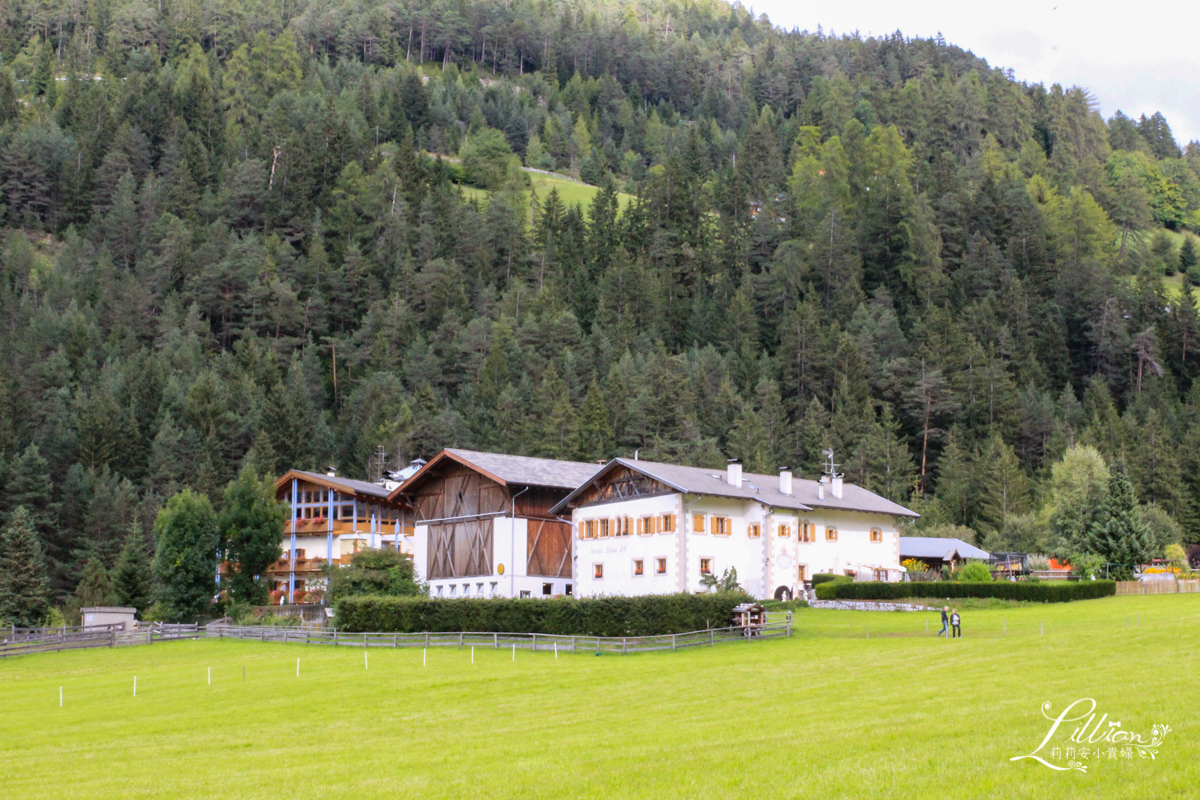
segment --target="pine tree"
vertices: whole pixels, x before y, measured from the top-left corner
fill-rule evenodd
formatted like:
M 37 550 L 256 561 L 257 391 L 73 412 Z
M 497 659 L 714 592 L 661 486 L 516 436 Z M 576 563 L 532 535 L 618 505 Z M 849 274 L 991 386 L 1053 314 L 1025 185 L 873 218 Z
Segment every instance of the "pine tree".
M 579 416 L 579 453 L 581 458 L 585 460 L 607 459 L 612 455 L 614 446 L 614 434 L 602 393 L 597 382 L 593 380 L 588 389 Z
M 116 599 L 114 589 L 107 570 L 99 559 L 93 557 L 88 560 L 85 565 L 82 578 L 76 588 L 75 597 L 80 607 L 105 606 L 115 605 Z
M 125 539 L 124 545 L 113 571 L 113 586 L 116 602 L 119 606 L 138 609 L 139 615 L 151 605 L 153 598 L 152 554 L 148 539 L 142 530 L 140 524 L 135 523 L 130 529 Z
M 1127 477 L 1123 465 L 1113 468 L 1106 498 L 1097 510 L 1096 516 L 1089 529 L 1086 541 L 1086 552 L 1101 556 L 1109 565 L 1109 575 L 1118 580 L 1130 579 L 1137 568 L 1161 553 L 1155 553 L 1149 530 L 1137 512 L 1137 503 L 1133 487 Z
M 1029 510 L 1030 498 L 1028 479 L 1012 449 L 996 432 L 991 438 L 977 463 L 982 474 L 982 494 L 977 528 L 982 531 L 998 531 L 1003 529 L 1006 522 L 1011 517 L 1025 513 Z
M 30 516 L 23 507 L 17 507 L 8 517 L 8 521 L 0 535 L 0 623 L 28 627 L 40 625 L 49 611 L 49 582 L 38 538 Z

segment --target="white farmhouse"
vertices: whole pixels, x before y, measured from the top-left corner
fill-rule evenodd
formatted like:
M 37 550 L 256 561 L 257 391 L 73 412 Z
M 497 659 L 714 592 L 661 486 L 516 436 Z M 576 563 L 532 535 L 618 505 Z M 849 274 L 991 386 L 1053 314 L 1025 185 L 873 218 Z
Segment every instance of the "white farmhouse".
M 725 471 L 618 458 L 610 462 L 550 510 L 555 516 L 570 513 L 575 537 L 575 591 L 578 596 L 639 595 L 705 591 L 705 576 L 721 577 L 729 568 L 735 568 L 741 587 L 757 598 L 791 599 L 818 573 L 848 575 L 860 580 L 901 581 L 898 525 L 901 518 L 917 516 L 913 511 L 847 482 L 832 472 L 818 481 L 797 479 L 785 468 L 777 475 L 743 474 L 740 462 L 730 461 Z

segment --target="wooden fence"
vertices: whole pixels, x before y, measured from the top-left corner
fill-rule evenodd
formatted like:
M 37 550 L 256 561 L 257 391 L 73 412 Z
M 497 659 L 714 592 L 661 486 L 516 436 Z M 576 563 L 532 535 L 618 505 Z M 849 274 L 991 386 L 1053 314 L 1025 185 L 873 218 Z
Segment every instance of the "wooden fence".
M 698 646 L 714 646 L 718 643 L 790 636 L 792 622 L 788 621 L 770 622 L 761 627 L 749 629 L 738 626 L 681 633 L 638 637 L 603 637 L 524 633 L 451 632 L 405 633 L 351 633 L 250 626 L 242 627 L 219 624 L 210 625 L 207 630 L 210 638 L 225 638 L 297 644 L 363 647 L 479 647 L 502 649 L 623 654 L 640 652 L 674 650 Z
M 16 655 L 102 647 L 113 647 L 137 644 L 151 644 L 158 641 L 200 638 L 205 632 L 195 624 L 183 625 L 155 623 L 125 631 L 123 624 L 85 627 L 31 628 L 10 628 L 7 636 L 0 644 L 0 659 Z
M 1168 580 L 1130 581 L 1116 581 L 1116 592 L 1117 596 L 1126 595 L 1152 595 L 1190 593 L 1200 593 L 1200 580 L 1185 580 L 1172 579 Z

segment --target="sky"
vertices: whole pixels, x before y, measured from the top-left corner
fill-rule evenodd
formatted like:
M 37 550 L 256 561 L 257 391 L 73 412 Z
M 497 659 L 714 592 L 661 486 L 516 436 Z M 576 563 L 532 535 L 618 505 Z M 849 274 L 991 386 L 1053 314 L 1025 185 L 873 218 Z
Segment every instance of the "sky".
M 941 0 L 898 2 L 894 0 L 839 0 L 835 3 L 798 2 L 791 0 L 744 1 L 744 5 L 783 28 L 815 31 L 820 24 L 825 32 L 885 35 L 899 30 L 907 37 L 933 37 L 940 31 L 947 41 L 986 59 L 990 65 L 1013 69 L 1017 79 L 1025 82 L 1082 86 L 1094 95 L 1106 120 L 1119 109 L 1132 118 L 1162 111 L 1181 147 L 1192 139 L 1200 140 L 1200 5 L 1191 0 L 1145 0 L 1117 5 L 1110 0 L 1010 0 L 1002 5 Z

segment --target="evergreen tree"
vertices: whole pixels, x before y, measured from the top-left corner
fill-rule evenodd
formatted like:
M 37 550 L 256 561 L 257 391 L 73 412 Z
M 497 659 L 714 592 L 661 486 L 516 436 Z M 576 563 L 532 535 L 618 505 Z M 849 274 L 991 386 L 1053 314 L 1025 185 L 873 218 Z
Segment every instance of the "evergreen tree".
M 260 480 L 254 469 L 248 466 L 242 469 L 237 478 L 226 487 L 222 509 L 218 522 L 226 560 L 230 566 L 229 582 L 232 595 L 239 602 L 258 604 L 265 602 L 268 593 L 267 586 L 259 580 L 268 567 L 282 556 L 281 536 L 287 511 L 276 499 L 274 485 L 269 478 Z
M 83 575 L 75 591 L 75 598 L 80 607 L 111 606 L 116 603 L 115 592 L 107 570 L 98 558 L 90 558 L 86 563 L 83 571 Z
M 1086 541 L 1086 552 L 1101 556 L 1110 565 L 1108 574 L 1116 580 L 1129 580 L 1139 566 L 1146 563 L 1162 552 L 1156 553 L 1149 530 L 1137 510 L 1137 503 L 1133 488 L 1126 475 L 1123 466 L 1119 465 L 1113 470 L 1104 502 L 1097 508 L 1095 517 L 1088 530 Z
M 119 606 L 138 609 L 139 616 L 149 607 L 153 600 L 153 590 L 152 553 L 149 542 L 140 525 L 135 523 L 130 529 L 126 536 L 122 550 L 113 571 L 113 586 L 116 602 Z
M 28 627 L 40 625 L 49 611 L 49 582 L 38 539 L 30 516 L 23 507 L 17 507 L 8 517 L 7 523 L 0 534 L 0 623 Z
M 216 515 L 207 497 L 186 488 L 169 499 L 155 521 L 156 554 L 153 563 L 153 571 L 159 587 L 159 596 L 167 621 L 176 622 L 192 621 L 204 615 L 211 606 L 215 588 L 220 536 Z

